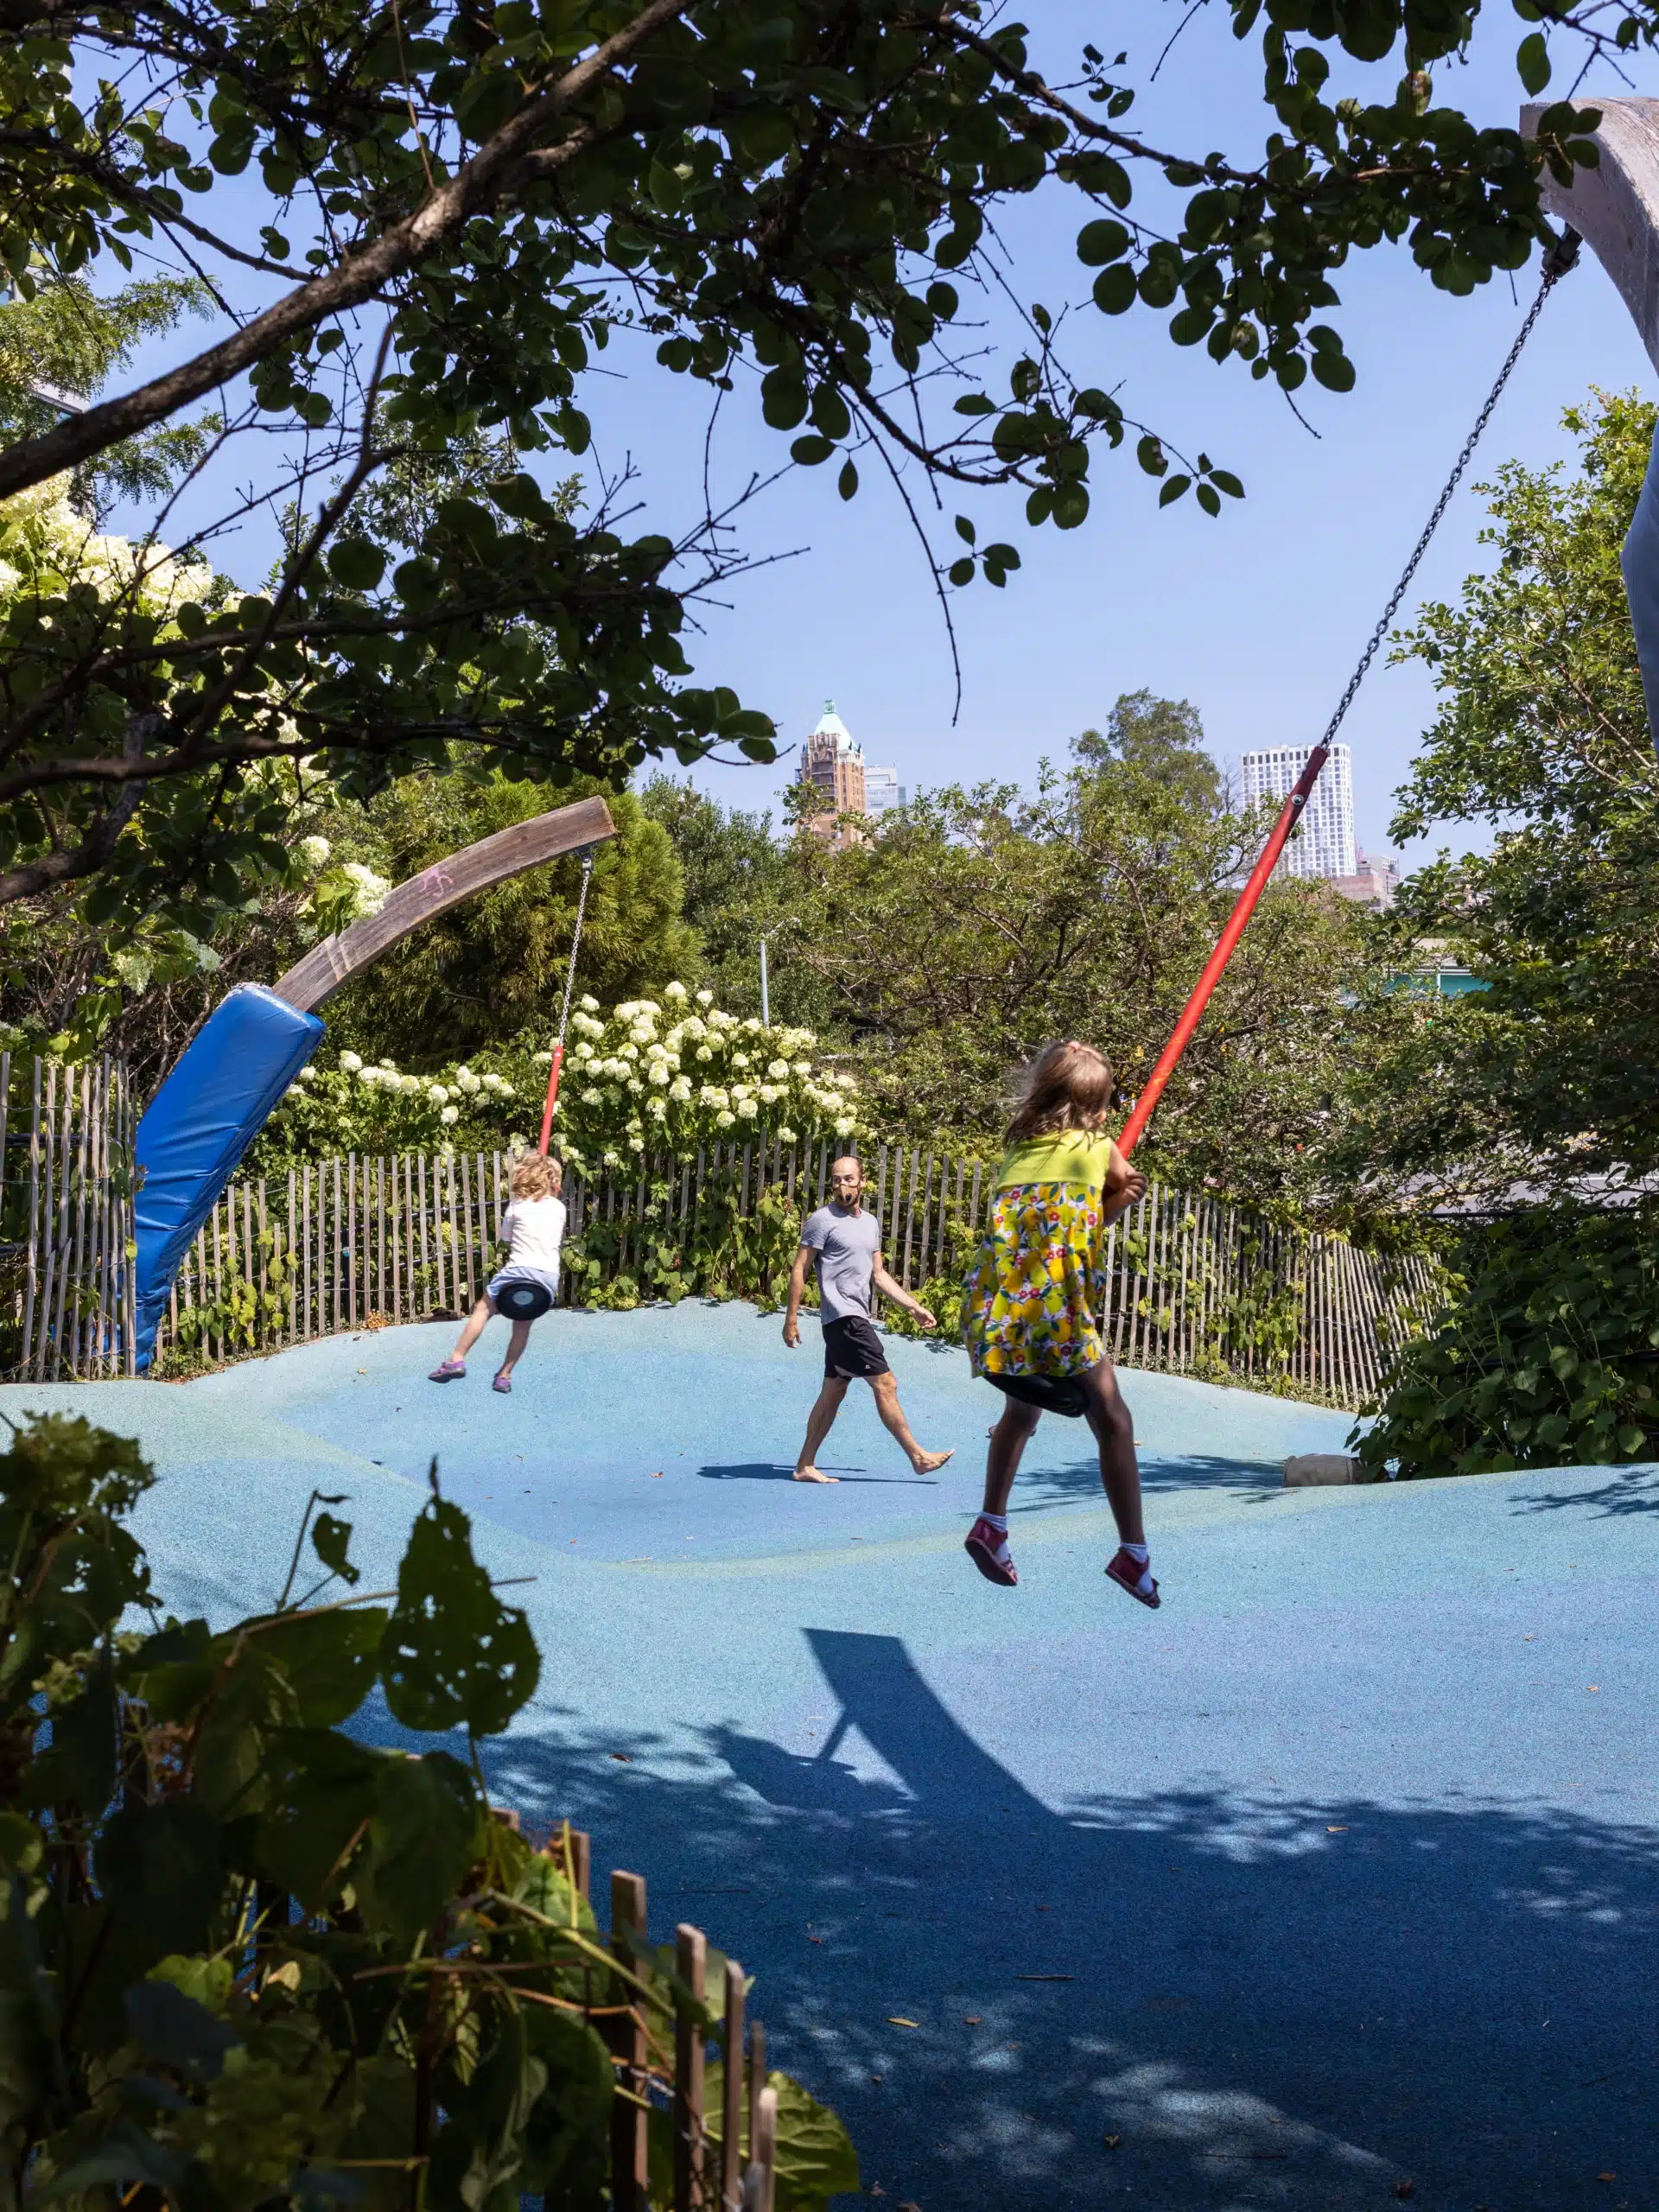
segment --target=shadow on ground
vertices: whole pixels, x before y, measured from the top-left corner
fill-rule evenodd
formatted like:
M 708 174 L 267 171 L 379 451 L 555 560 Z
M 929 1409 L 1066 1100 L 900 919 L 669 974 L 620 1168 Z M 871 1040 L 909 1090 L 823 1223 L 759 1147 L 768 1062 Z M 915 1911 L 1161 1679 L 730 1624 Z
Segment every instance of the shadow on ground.
M 772 1481 L 790 1482 L 794 1479 L 793 1465 L 776 1463 L 757 1462 L 730 1465 L 704 1465 L 696 1471 L 700 1478 L 716 1481 Z M 874 1476 L 860 1468 L 845 1466 L 820 1459 L 819 1471 L 832 1477 L 836 1482 L 876 1484 L 886 1487 L 907 1486 L 940 1487 L 937 1478 L 929 1476 Z
M 1163 2208 L 1287 2206 L 1310 2212 L 1392 2205 L 1399 2183 L 1428 2212 L 1553 2212 L 1656 2202 L 1651 2067 L 1658 1998 L 1654 1834 L 1574 1815 L 1478 1803 L 1407 1808 L 1159 1788 L 1151 1751 L 1145 1793 L 1052 1809 L 1027 1792 L 937 1698 L 897 1637 L 810 1629 L 806 1634 L 837 1714 L 820 1750 L 805 1757 L 739 1730 L 707 1731 L 698 1758 L 661 1739 L 599 1745 L 554 1730 L 498 1746 L 493 1787 L 525 1812 L 572 1816 L 594 1831 L 596 1867 L 622 1857 L 650 1877 L 653 1927 L 690 1918 L 741 1953 L 778 2059 L 837 2104 L 861 2150 L 866 2183 L 931 2212 L 984 2204 L 1014 2212 L 1119 2202 Z
M 1546 1511 L 1579 1510 L 1597 1517 L 1618 1517 L 1659 1511 L 1659 1469 L 1647 1465 L 1615 1473 L 1601 1486 L 1558 1492 L 1529 1492 L 1516 1499 L 1512 1509 L 1516 1514 L 1535 1514 Z

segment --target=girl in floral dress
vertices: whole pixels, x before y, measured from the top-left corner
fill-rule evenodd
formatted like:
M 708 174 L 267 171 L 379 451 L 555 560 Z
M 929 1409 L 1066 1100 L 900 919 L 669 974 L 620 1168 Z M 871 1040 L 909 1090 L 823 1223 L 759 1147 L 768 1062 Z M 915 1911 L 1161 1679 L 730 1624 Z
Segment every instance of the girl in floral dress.
M 1004 1587 L 1018 1582 L 1007 1543 L 1007 1504 L 1024 1449 L 1044 1410 L 1086 1419 L 1098 1444 L 1102 1483 L 1116 1524 L 1121 1546 L 1104 1572 L 1147 1607 L 1160 1604 L 1145 1541 L 1132 1419 L 1119 1391 L 1098 1328 L 1105 1294 L 1104 1229 L 1142 1195 L 1146 1186 L 1103 1132 L 1113 1093 L 1112 1071 L 1098 1051 L 1069 1041 L 1046 1046 L 1029 1069 L 993 1189 L 989 1223 L 963 1294 L 963 1333 L 974 1371 L 1001 1391 L 1007 1401 L 990 1438 L 982 1510 L 966 1539 L 966 1549 L 982 1575 Z

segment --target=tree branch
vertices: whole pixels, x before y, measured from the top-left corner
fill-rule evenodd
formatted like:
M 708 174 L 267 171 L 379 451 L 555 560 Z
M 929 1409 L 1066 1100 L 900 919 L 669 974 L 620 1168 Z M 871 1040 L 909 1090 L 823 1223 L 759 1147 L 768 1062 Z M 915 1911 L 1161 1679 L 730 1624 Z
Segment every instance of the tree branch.
M 454 237 L 521 174 L 542 179 L 588 149 L 601 135 L 594 124 L 580 124 L 557 148 L 534 149 L 534 138 L 630 57 L 652 34 L 684 12 L 695 0 L 651 0 L 634 20 L 524 107 L 416 212 L 321 276 L 299 287 L 226 340 L 137 390 L 99 405 L 0 454 L 0 500 L 12 496 L 122 442 L 235 378 L 323 321 L 365 302 L 389 281 Z M 531 152 L 537 156 L 533 173 L 525 165 Z

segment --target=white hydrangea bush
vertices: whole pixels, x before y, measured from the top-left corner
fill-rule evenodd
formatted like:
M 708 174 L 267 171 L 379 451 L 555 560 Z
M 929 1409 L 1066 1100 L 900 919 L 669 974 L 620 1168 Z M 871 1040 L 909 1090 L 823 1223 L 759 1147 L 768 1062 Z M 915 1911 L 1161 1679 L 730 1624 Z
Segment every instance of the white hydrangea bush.
M 817 1039 L 809 1030 L 732 1016 L 713 1004 L 713 994 L 671 982 L 658 999 L 629 1000 L 606 1012 L 588 995 L 572 1010 L 551 1147 L 574 1166 L 595 1173 L 653 1156 L 687 1162 L 716 1141 L 856 1140 L 862 1134 L 855 1079 L 813 1058 Z M 480 1054 L 429 1075 L 406 1074 L 387 1058 L 371 1065 L 350 1049 L 302 1071 L 275 1113 L 249 1165 L 257 1172 L 336 1154 L 519 1150 L 537 1141 L 551 1052 L 522 1046 Z

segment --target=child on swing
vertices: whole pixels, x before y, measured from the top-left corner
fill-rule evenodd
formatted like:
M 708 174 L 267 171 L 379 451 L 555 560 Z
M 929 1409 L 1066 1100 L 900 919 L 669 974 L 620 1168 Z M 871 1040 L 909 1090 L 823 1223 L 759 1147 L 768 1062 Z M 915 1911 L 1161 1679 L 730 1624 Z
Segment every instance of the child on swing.
M 567 1211 L 558 1193 L 562 1186 L 562 1165 L 537 1152 L 520 1158 L 511 1173 L 511 1201 L 502 1212 L 498 1241 L 509 1245 L 508 1261 L 492 1278 L 465 1322 L 454 1352 L 430 1373 L 429 1380 L 443 1383 L 466 1376 L 466 1356 L 495 1313 L 506 1310 L 512 1323 L 506 1357 L 492 1382 L 494 1392 L 510 1395 L 512 1372 L 525 1349 L 534 1319 L 556 1304 L 561 1249 Z
M 1106 1287 L 1103 1232 L 1145 1192 L 1145 1178 L 1133 1172 L 1104 1130 L 1114 1090 L 1111 1067 L 1096 1049 L 1073 1040 L 1046 1046 L 1027 1070 L 995 1183 L 988 1225 L 963 1293 L 963 1332 L 974 1371 L 1003 1392 L 1007 1401 L 990 1437 L 982 1510 L 964 1542 L 979 1573 L 1002 1587 L 1018 1580 L 1007 1543 L 1007 1502 L 1024 1449 L 1045 1410 L 1087 1420 L 1098 1446 L 1101 1478 L 1121 1542 L 1104 1573 L 1142 1605 L 1155 1608 L 1160 1602 L 1145 1541 L 1132 1419 L 1121 1395 L 1098 1329 Z

